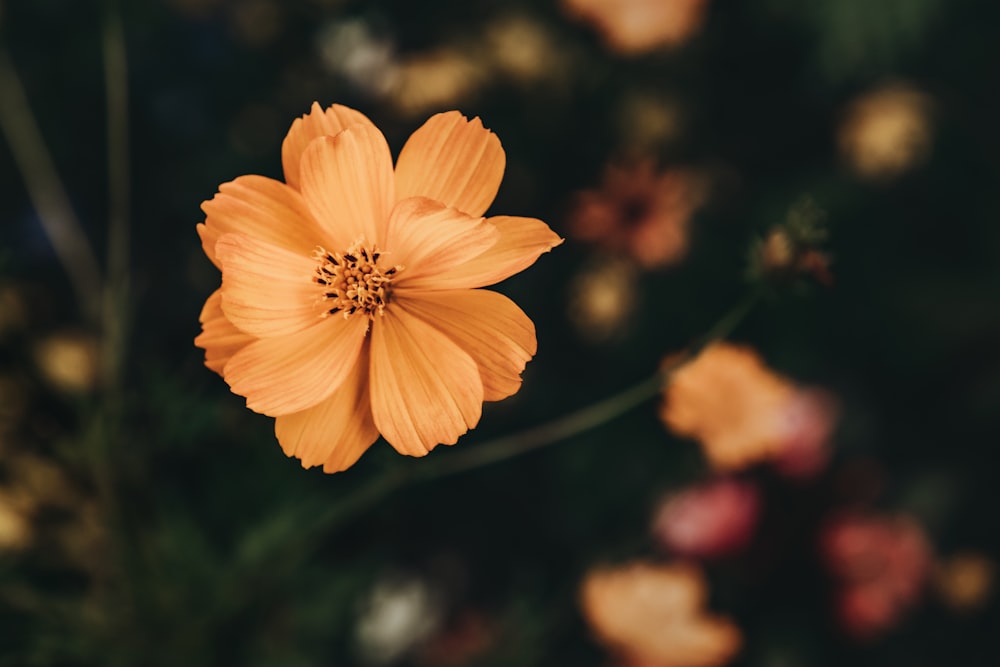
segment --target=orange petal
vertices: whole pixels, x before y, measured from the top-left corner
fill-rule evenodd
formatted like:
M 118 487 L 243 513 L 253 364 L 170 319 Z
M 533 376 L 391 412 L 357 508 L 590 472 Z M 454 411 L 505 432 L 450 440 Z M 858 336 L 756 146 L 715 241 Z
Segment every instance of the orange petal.
M 399 199 L 415 196 L 429 197 L 473 216 L 481 216 L 494 200 L 502 179 L 505 167 L 505 154 L 496 135 L 484 128 L 478 116 L 471 121 L 456 111 L 434 115 L 408 139 L 398 158 L 396 169 L 397 195 Z
M 321 136 L 334 136 L 343 130 L 355 125 L 375 126 L 364 114 L 350 108 L 335 104 L 323 110 L 318 103 L 314 102 L 309 113 L 293 122 L 282 146 L 282 161 L 286 182 L 294 188 L 299 188 L 301 157 L 312 140 Z
M 495 284 L 529 267 L 544 253 L 563 242 L 545 223 L 537 219 L 511 216 L 497 216 L 485 219 L 487 223 L 495 226 L 501 234 L 499 241 L 483 253 L 460 265 L 411 284 L 407 283 L 408 287 L 428 289 L 467 289 Z
M 500 400 L 517 392 L 521 385 L 521 372 L 536 350 L 535 330 L 532 322 L 514 302 L 499 293 L 483 290 L 453 290 L 441 292 L 421 292 L 397 300 L 405 309 L 446 334 L 474 359 L 478 365 L 484 389 L 484 399 L 488 401 Z
M 385 253 L 387 261 L 392 264 L 401 264 L 404 268 L 395 282 L 396 286 L 403 287 L 412 281 L 424 278 L 429 280 L 443 271 L 468 261 L 484 252 L 499 240 L 500 234 L 496 229 L 481 218 L 474 218 L 434 200 L 420 197 L 414 197 L 399 202 L 393 210 L 385 239 Z
M 247 175 L 222 185 L 213 199 L 204 202 L 201 207 L 206 216 L 205 222 L 196 226 L 202 241 L 204 251 L 211 261 L 221 268 L 215 252 L 215 244 L 222 235 L 233 232 L 245 234 L 283 248 L 309 255 L 319 239 L 319 228 L 298 192 L 278 181 L 261 176 Z
M 293 334 L 316 324 L 322 316 L 321 289 L 313 281 L 313 273 L 316 267 L 316 260 L 241 234 L 226 234 L 216 243 L 216 251 L 223 269 L 222 296 L 222 309 L 228 319 L 241 330 L 257 337 L 272 337 Z
M 395 199 L 391 153 L 384 137 L 376 127 L 354 126 L 333 137 L 316 138 L 305 151 L 302 158 L 301 190 L 308 206 L 338 250 L 343 250 L 363 237 L 370 242 L 380 242 Z
M 328 397 L 316 405 L 304 411 L 277 417 L 275 427 L 276 436 L 286 455 L 299 458 L 304 468 L 323 464 L 323 471 L 329 473 L 345 470 L 355 463 L 378 437 L 371 413 L 368 385 L 368 371 L 367 354 L 363 354 L 341 386 Z
M 221 307 L 221 289 L 214 292 L 207 300 L 201 312 L 199 319 L 202 325 L 202 333 L 194 339 L 195 345 L 205 350 L 205 365 L 215 372 L 221 375 L 223 367 L 235 353 L 256 339 L 236 328 L 225 316 Z
M 247 398 L 247 407 L 255 411 L 272 416 L 291 414 L 314 406 L 327 397 L 345 381 L 356 364 L 364 342 L 368 319 L 361 317 L 350 318 L 330 317 L 303 331 L 289 336 L 260 339 L 248 345 L 235 354 L 223 369 L 223 375 L 233 392 Z
M 427 323 L 405 311 L 401 303 L 392 303 L 382 317 L 374 319 L 372 329 L 370 373 L 372 412 L 376 426 L 386 440 L 400 453 L 422 457 L 438 444 L 454 444 L 461 435 L 477 424 L 481 415 L 483 389 L 477 365 L 473 359 L 449 338 Z

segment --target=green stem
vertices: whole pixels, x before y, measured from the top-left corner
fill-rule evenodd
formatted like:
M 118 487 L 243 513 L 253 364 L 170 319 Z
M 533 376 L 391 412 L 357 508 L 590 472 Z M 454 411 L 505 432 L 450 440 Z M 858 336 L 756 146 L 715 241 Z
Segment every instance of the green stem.
M 41 225 L 68 277 L 85 319 L 93 326 L 100 321 L 101 273 L 96 256 L 79 220 L 70 205 L 70 201 L 28 102 L 26 93 L 14 65 L 5 49 L 0 46 L 0 129 L 7 141 Z
M 753 289 L 740 303 L 729 311 L 704 334 L 650 377 L 616 394 L 553 421 L 513 434 L 497 438 L 478 445 L 472 445 L 447 457 L 442 457 L 415 473 L 414 480 L 429 480 L 444 477 L 512 458 L 575 436 L 614 419 L 660 393 L 664 385 L 673 373 L 696 357 L 707 345 L 728 337 L 763 295 L 761 289 Z

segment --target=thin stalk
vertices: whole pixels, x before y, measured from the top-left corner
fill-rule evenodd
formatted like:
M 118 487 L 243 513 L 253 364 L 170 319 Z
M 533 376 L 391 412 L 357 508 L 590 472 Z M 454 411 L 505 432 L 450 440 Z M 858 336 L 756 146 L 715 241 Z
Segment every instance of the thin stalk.
M 45 234 L 49 239 L 58 260 L 66 273 L 86 321 L 95 326 L 100 321 L 101 305 L 101 273 L 96 256 L 79 220 L 71 207 L 69 197 L 61 181 L 31 109 L 24 88 L 7 51 L 0 46 L 0 131 L 5 137 Z
M 699 338 L 648 378 L 618 393 L 572 413 L 542 425 L 466 448 L 447 457 L 443 457 L 414 474 L 417 480 L 436 479 L 505 460 L 564 440 L 612 420 L 660 393 L 672 374 L 692 360 L 709 344 L 728 337 L 763 295 L 761 289 L 754 289 L 736 306 L 729 311 Z
M 103 370 L 105 390 L 113 395 L 120 394 L 129 322 L 129 257 L 130 237 L 129 222 L 130 192 L 128 135 L 129 131 L 127 65 L 123 24 L 117 2 L 108 2 L 102 42 L 105 68 L 107 123 L 109 222 L 107 257 L 107 275 L 103 296 Z

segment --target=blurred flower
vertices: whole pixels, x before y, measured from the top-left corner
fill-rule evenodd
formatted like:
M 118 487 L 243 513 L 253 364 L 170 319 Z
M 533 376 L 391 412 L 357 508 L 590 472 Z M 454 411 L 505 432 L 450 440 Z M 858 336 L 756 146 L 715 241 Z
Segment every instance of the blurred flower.
M 495 644 L 498 638 L 496 623 L 483 613 L 470 609 L 464 609 L 457 617 L 429 639 L 417 652 L 415 660 L 416 664 L 432 667 L 442 667 L 466 665 L 472 664 Z
M 793 476 L 807 476 L 818 471 L 827 461 L 827 444 L 834 424 L 835 412 L 831 401 L 822 392 L 802 389 L 767 368 L 757 354 L 751 349 L 726 343 L 716 343 L 703 350 L 695 359 L 676 370 L 668 381 L 660 414 L 667 427 L 677 435 L 691 437 L 699 441 L 711 465 L 718 470 L 737 470 L 764 461 L 773 461 L 780 471 Z M 672 358 L 667 357 L 663 363 L 670 365 Z
M 390 39 L 376 35 L 369 22 L 361 18 L 353 18 L 329 24 L 318 32 L 316 40 L 322 63 L 329 72 L 342 76 L 359 89 L 371 95 L 381 96 L 389 92 L 396 76 L 395 47 Z
M 34 346 L 34 357 L 43 376 L 55 389 L 69 393 L 82 393 L 93 389 L 96 385 L 98 373 L 98 342 L 93 336 L 80 332 L 64 331 L 44 337 Z
M 395 169 L 384 136 L 363 114 L 337 104 L 324 111 L 315 103 L 310 113 L 294 122 L 281 149 L 287 184 L 259 176 L 244 176 L 222 186 L 215 198 L 202 204 L 207 220 L 197 227 L 207 256 L 222 272 L 222 286 L 207 301 L 200 317 L 204 330 L 194 343 L 206 351 L 206 366 L 219 373 L 252 410 L 276 417 L 276 436 L 287 455 L 300 457 L 304 467 L 322 465 L 327 473 L 348 468 L 381 435 L 401 453 L 422 457 L 439 443 L 452 444 L 479 421 L 483 400 L 499 400 L 519 391 L 521 372 L 536 346 L 533 324 L 513 302 L 496 292 L 474 289 L 495 283 L 530 266 L 539 256 L 562 241 L 540 220 L 509 216 L 481 217 L 497 194 L 506 159 L 496 135 L 455 111 L 434 116 L 415 132 L 403 148 Z
M 875 636 L 895 625 L 903 614 L 917 603 L 930 573 L 933 556 L 930 545 L 921 526 L 909 516 L 890 516 L 850 513 L 835 517 L 824 525 L 820 538 L 820 548 L 826 564 L 838 582 L 836 609 L 839 620 L 846 631 L 860 639 Z
M 24 504 L 15 496 L 0 488 L 0 553 L 8 551 L 19 551 L 30 545 L 33 538 L 33 533 L 29 514 Z
M 933 578 L 934 588 L 941 600 L 950 608 L 959 612 L 969 612 L 981 609 L 992 596 L 996 581 L 996 563 L 982 553 L 969 551 L 956 554 L 937 563 L 934 569 Z
M 761 501 L 758 487 L 751 482 L 722 478 L 685 489 L 667 498 L 660 506 L 655 516 L 652 529 L 654 537 L 667 549 L 681 556 L 710 558 L 729 555 L 742 549 L 752 537 L 759 517 Z
M 610 649 L 619 653 L 626 663 L 648 667 L 711 667 L 728 664 L 742 645 L 740 630 L 730 620 L 705 613 L 707 587 L 701 571 L 692 564 L 667 565 L 644 562 L 636 562 L 625 566 L 597 569 L 588 573 L 581 586 L 581 603 L 584 616 L 599 640 Z
M 442 600 L 436 591 L 424 579 L 394 575 L 379 580 L 363 605 L 356 629 L 356 639 L 363 659 L 370 664 L 387 664 L 401 657 L 434 632 L 439 627 L 442 617 Z
M 566 50 L 559 47 L 545 23 L 526 15 L 512 14 L 491 21 L 482 38 L 487 59 L 496 72 L 514 81 L 527 85 L 544 81 L 552 84 L 567 83 L 565 73 L 571 62 Z
M 764 281 L 779 283 L 809 277 L 826 286 L 832 285 L 833 279 L 830 269 L 830 259 L 819 249 L 827 239 L 826 214 L 809 195 L 800 198 L 791 206 L 784 222 L 771 228 L 763 239 L 755 241 L 751 249 L 749 267 L 749 276 L 752 281 Z
M 582 337 L 591 342 L 605 341 L 621 332 L 636 308 L 638 287 L 636 272 L 632 264 L 619 260 L 605 260 L 587 267 L 573 277 L 569 287 L 568 315 Z
M 873 91 L 853 101 L 847 109 L 838 131 L 838 141 L 842 157 L 859 176 L 871 180 L 888 180 L 926 160 L 930 153 L 932 141 L 931 102 L 928 96 L 906 85 L 894 84 Z
M 648 154 L 654 152 L 667 142 L 674 139 L 682 133 L 684 124 L 683 111 L 678 102 L 657 92 L 634 91 L 623 96 L 616 113 L 616 122 L 624 151 L 633 154 Z
M 390 87 L 389 99 L 401 113 L 411 116 L 421 115 L 444 108 L 458 106 L 469 102 L 478 94 L 486 79 L 486 71 L 477 59 L 457 49 L 443 48 L 409 55 L 400 59 Z
M 706 191 L 705 180 L 693 171 L 674 169 L 657 172 L 651 160 L 642 160 L 624 165 L 612 164 L 606 168 L 601 189 L 578 192 L 568 215 L 569 234 L 580 240 L 598 243 L 609 250 L 627 254 L 645 268 L 663 267 L 680 261 L 688 250 L 688 229 L 691 215 L 704 202 Z
M 676 47 L 685 43 L 697 33 L 704 22 L 707 9 L 707 0 L 561 0 L 562 8 L 569 16 L 591 24 L 600 34 L 608 49 L 624 55 L 637 55 L 663 47 Z

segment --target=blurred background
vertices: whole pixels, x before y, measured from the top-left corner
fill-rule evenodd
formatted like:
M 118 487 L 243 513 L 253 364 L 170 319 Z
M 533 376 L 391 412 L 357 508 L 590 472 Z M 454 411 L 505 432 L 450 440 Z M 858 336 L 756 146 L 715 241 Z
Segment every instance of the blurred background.
M 151 0 L 147 1 L 1 0 L 0 28 L 0 665 L 738 665 L 766 667 L 997 665 L 1000 612 L 996 599 L 1000 370 L 1000 129 L 998 7 L 969 0 L 544 0 Z M 217 186 L 249 172 L 281 179 L 280 141 L 313 101 L 359 108 L 382 129 L 394 151 L 434 112 L 457 108 L 497 133 L 507 154 L 507 172 L 491 213 L 540 217 L 568 241 L 501 286 L 535 321 L 540 348 L 514 398 L 486 406 L 481 425 L 455 445 L 418 460 L 399 456 L 381 440 L 350 470 L 330 476 L 285 457 L 273 437 L 273 420 L 248 411 L 193 347 L 201 306 L 220 281 L 194 230 Z M 692 363 L 665 403 L 659 397 L 581 435 L 494 465 L 382 491 L 378 481 L 560 416 L 644 381 L 766 278 L 772 288 L 732 334 L 739 355 L 700 376 Z M 660 615 L 675 579 L 664 578 L 662 598 L 584 583 L 639 562 L 697 583 L 696 604 Z M 705 641 L 661 654 L 643 647 L 643 634 Z M 711 448 L 721 437 L 740 454 L 729 460 Z M 650 627 L 621 631 L 613 621 L 634 618 Z M 694 423 L 669 412 L 690 399 Z

